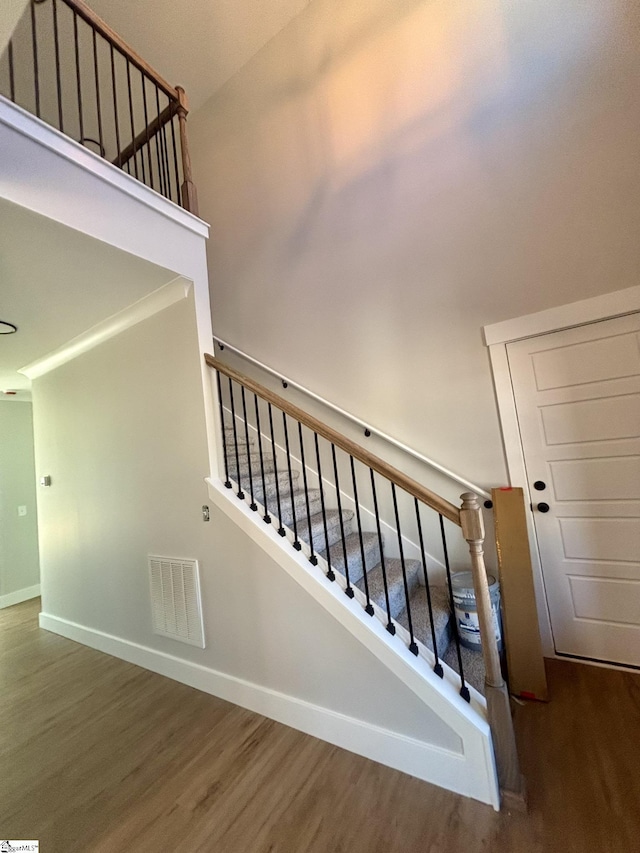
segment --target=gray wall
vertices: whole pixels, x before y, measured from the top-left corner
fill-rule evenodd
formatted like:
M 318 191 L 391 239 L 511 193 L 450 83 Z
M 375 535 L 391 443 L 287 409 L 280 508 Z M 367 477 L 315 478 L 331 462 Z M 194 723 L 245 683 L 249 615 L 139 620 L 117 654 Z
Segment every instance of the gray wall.
M 515 0 L 507 4 L 490 0 L 314 0 L 188 121 L 202 216 L 212 224 L 209 255 L 214 333 L 483 486 L 504 484 L 506 475 L 488 360 L 481 336 L 481 326 L 637 284 L 640 271 L 640 170 L 639 166 L 640 6 L 635 0 Z
M 0 598 L 39 584 L 38 529 L 37 525 L 32 406 L 30 402 L 17 401 L 0 401 Z M 18 516 L 19 506 L 26 506 L 26 515 Z

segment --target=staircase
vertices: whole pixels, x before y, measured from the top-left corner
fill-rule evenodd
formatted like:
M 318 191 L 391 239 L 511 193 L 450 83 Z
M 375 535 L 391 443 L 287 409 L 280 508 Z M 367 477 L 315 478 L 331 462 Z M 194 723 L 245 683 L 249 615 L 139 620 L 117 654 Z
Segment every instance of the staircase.
M 224 477 L 208 479 L 210 497 L 293 577 L 408 686 L 428 710 L 459 736 L 460 750 L 431 750 L 427 776 L 423 764 L 408 771 L 455 790 L 461 790 L 461 773 L 472 787 L 476 782 L 491 792 L 495 783 L 514 801 L 524 801 L 507 687 L 502 674 L 484 555 L 485 530 L 478 496 L 470 491 L 462 495 L 460 508 L 299 407 L 207 353 L 204 361 L 215 373 Z M 482 654 L 462 648 L 452 622 L 451 548 L 463 547 L 456 559 L 471 567 L 482 646 Z M 428 538 L 443 559 L 435 558 L 424 549 Z M 381 759 L 396 767 L 397 750 Z M 406 760 L 413 761 L 415 747 L 410 747 Z M 343 609 L 340 590 L 350 599 Z M 486 694 L 486 703 L 472 687 Z M 371 742 L 362 751 L 371 756 Z
M 322 495 L 319 488 L 304 489 L 300 470 L 281 468 L 270 450 L 261 454 L 255 439 L 248 435 L 241 421 L 235 427 L 225 426 L 224 444 L 228 477 L 240 487 L 240 492 L 257 512 L 259 504 L 264 519 L 278 527 L 281 535 L 293 537 L 294 547 L 301 546 L 326 563 L 328 576 L 339 575 L 347 593 L 354 587 L 374 605 L 369 612 L 382 620 L 392 634 L 399 628 L 412 633 L 419 653 L 426 648 L 460 675 L 459 650 L 465 679 L 480 692 L 484 691 L 484 667 L 481 653 L 458 646 L 452 639 L 455 628 L 449 589 L 445 584 L 426 584 L 426 574 L 421 560 L 409 559 L 402 560 L 385 554 L 384 539 L 374 532 L 354 530 L 355 511 L 326 507 L 322 513 Z

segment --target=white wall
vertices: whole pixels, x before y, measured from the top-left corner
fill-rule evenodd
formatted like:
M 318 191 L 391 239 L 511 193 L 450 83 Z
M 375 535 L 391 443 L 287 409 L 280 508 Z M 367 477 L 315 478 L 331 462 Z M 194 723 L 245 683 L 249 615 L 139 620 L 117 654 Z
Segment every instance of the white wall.
M 208 463 L 199 351 L 192 295 L 33 381 L 37 473 L 51 475 L 52 487 L 39 489 L 39 504 L 44 626 L 153 667 L 159 664 L 149 650 L 172 658 L 175 675 L 187 680 L 185 665 L 200 667 L 197 672 L 216 672 L 216 679 L 273 697 L 282 693 L 291 707 L 310 706 L 397 734 L 400 749 L 436 748 L 438 756 L 453 754 L 454 762 L 463 763 L 462 742 L 456 731 L 444 722 L 238 528 L 214 506 L 210 523 L 201 521 L 201 506 L 208 502 L 204 480 Z M 199 559 L 201 567 L 207 648 L 201 650 L 152 634 L 147 561 L 148 553 Z M 461 787 L 467 784 L 464 773 L 459 773 Z
M 0 406 L 0 607 L 9 605 L 33 596 L 39 583 L 39 565 L 32 408 L 31 403 L 22 401 L 1 401 Z M 19 516 L 18 507 L 24 507 L 27 513 Z
M 640 171 L 638 165 L 640 58 L 640 8 L 635 0 L 577 0 L 451 1 L 383 0 L 315 0 L 188 120 L 202 215 L 212 224 L 209 258 L 215 332 L 228 341 L 483 486 L 504 484 L 506 476 L 487 355 L 480 336 L 482 325 L 637 284 L 640 267 Z

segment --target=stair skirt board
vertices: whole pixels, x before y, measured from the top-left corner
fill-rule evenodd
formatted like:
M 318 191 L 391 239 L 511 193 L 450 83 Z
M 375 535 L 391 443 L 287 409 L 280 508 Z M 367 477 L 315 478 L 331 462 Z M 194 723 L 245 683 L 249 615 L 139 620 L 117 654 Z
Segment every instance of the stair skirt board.
M 225 432 L 228 452 L 230 456 L 229 465 L 229 477 L 237 483 L 237 476 L 233 430 L 229 425 L 231 417 L 231 410 L 225 407 Z M 259 453 L 256 427 L 249 423 L 249 441 L 252 446 L 252 473 L 254 481 L 259 481 Z M 445 567 L 441 560 L 426 551 L 428 572 L 429 576 L 440 576 L 444 579 Z M 421 560 L 419 544 L 402 534 L 402 540 L 405 557 Z M 244 420 L 236 413 L 238 448 L 240 454 L 247 450 Z M 266 471 L 273 471 L 272 454 L 267 449 L 271 444 L 271 438 L 262 431 L 263 453 Z M 397 537 L 396 529 L 384 519 L 380 519 L 383 536 L 387 542 L 394 542 Z M 335 484 L 323 476 L 323 487 L 327 504 L 338 503 L 330 498 L 336 494 Z M 301 477 L 302 465 L 301 460 L 291 452 L 294 479 Z M 310 490 L 317 488 L 317 472 L 307 465 L 307 473 Z M 349 492 L 340 491 L 343 508 L 354 509 L 353 499 Z M 371 510 L 361 504 L 360 509 L 362 517 L 370 519 L 371 529 L 375 524 L 375 516 Z M 286 456 L 286 449 L 276 441 L 276 449 L 281 458 Z M 288 471 L 279 471 L 279 479 L 288 482 Z M 248 469 L 245 465 L 243 478 L 243 489 L 246 493 L 244 483 L 248 481 Z M 423 576 L 419 582 L 424 585 Z M 221 472 L 225 468 L 222 461 Z M 241 465 L 241 476 L 244 470 Z
M 345 595 L 346 579 L 338 573 L 333 583 L 325 575 L 326 565 L 320 557 L 316 567 L 308 561 L 309 549 L 303 542 L 301 551 L 283 547 L 283 542 L 274 525 L 264 523 L 259 512 L 252 511 L 245 500 L 240 500 L 218 480 L 207 478 L 210 499 L 282 568 L 409 688 L 461 738 L 465 779 L 457 778 L 461 768 L 460 757 L 438 749 L 439 759 L 433 766 L 424 765 L 419 773 L 400 760 L 400 751 L 390 761 L 351 742 L 344 744 L 348 749 L 448 789 L 471 797 L 499 808 L 499 797 L 494 759 L 484 697 L 469 684 L 471 699 L 469 704 L 459 696 L 460 677 L 445 664 L 443 679 L 433 672 L 433 655 L 429 649 L 419 643 L 419 655 L 415 656 L 408 650 L 409 634 L 395 619 L 396 635 L 392 636 L 386 631 L 386 613 L 374 604 L 376 619 L 364 612 L 366 597 L 355 585 L 353 600 Z M 288 720 L 280 720 L 335 744 L 333 737 Z M 269 711 L 263 709 L 259 712 L 280 719 Z M 445 772 L 441 766 L 444 762 L 451 765 Z M 293 539 L 292 533 L 287 530 L 287 538 Z
M 462 752 L 450 751 L 270 689 L 136 643 L 42 612 L 38 620 L 41 628 L 245 708 L 332 744 L 428 782 L 499 808 L 499 796 L 490 742 L 486 736 L 462 739 Z

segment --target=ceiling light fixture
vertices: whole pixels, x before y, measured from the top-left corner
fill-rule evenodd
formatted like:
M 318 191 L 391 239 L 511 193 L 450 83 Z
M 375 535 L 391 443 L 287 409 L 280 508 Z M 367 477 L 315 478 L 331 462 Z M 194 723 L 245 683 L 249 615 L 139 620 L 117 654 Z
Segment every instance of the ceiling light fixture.
M 0 335 L 7 335 L 17 333 L 18 329 L 16 325 L 7 321 L 0 320 Z

